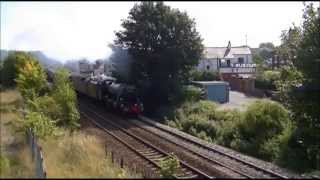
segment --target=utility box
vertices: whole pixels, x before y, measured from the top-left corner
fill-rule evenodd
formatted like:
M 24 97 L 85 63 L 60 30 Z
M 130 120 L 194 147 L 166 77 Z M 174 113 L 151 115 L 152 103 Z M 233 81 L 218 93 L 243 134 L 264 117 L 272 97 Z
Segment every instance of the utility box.
M 205 99 L 221 103 L 224 103 L 229 102 L 229 96 L 230 86 L 228 82 L 222 81 L 192 81 L 192 84 L 201 88 L 205 91 Z

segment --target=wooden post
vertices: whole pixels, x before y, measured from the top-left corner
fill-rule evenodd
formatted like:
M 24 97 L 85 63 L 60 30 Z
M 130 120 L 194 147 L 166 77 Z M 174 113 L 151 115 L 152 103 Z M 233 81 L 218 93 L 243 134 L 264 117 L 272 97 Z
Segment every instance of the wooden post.
M 114 163 L 114 159 L 113 154 L 114 156 L 113 151 L 111 151 L 111 159 L 112 165 Z
M 123 168 L 123 158 L 121 156 L 120 161 L 120 167 Z

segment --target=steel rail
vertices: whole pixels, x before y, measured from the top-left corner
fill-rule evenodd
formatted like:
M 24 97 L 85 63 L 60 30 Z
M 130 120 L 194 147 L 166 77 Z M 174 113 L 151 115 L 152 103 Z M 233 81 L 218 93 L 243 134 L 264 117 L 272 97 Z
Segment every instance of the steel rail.
M 200 147 L 217 153 L 227 157 L 231 159 L 237 160 L 237 161 L 246 165 L 254 169 L 256 169 L 263 172 L 267 174 L 269 174 L 278 178 L 288 179 L 288 177 L 280 174 L 276 172 L 271 171 L 267 169 L 262 168 L 250 162 L 248 162 L 233 156 L 221 151 L 208 146 L 202 144 L 191 139 L 189 139 L 171 131 L 166 129 L 162 127 L 156 126 L 153 124 L 145 120 L 146 119 L 149 119 L 143 116 L 139 116 L 138 118 L 143 121 L 143 122 L 153 126 L 154 127 L 162 130 L 176 137 L 183 139 L 183 140 L 196 145 Z M 148 120 L 151 121 L 153 120 Z M 144 117 L 145 119 L 143 119 Z
M 253 179 L 257 177 L 255 177 L 251 176 L 242 172 L 241 171 L 234 168 L 228 165 L 222 163 L 216 160 L 211 159 L 201 154 L 200 153 L 190 149 L 184 147 L 180 144 L 177 143 L 170 139 L 166 137 L 164 137 L 142 126 L 140 126 L 138 127 L 160 138 L 163 138 L 173 144 L 179 147 L 183 147 L 184 148 L 191 153 L 196 155 L 210 162 L 210 163 L 217 164 L 230 170 L 243 176 L 247 178 Z M 128 122 L 135 124 L 137 124 L 129 121 Z M 152 127 L 156 128 L 158 127 L 154 126 Z M 175 137 L 177 137 L 176 135 Z
M 167 156 L 171 156 L 168 153 L 149 143 L 137 136 L 131 133 L 119 126 L 113 122 L 100 115 L 88 108 L 85 108 L 87 110 L 91 112 L 93 114 L 103 120 L 107 121 L 113 126 L 124 132 L 135 139 L 139 142 L 147 146 L 147 147 L 151 147 L 153 149 Z M 183 161 L 179 160 L 180 163 L 186 168 L 190 171 L 199 176 L 203 178 L 213 178 L 205 173 L 191 166 L 187 163 Z M 123 140 L 112 133 L 110 131 L 109 134 L 110 134 L 122 143 L 124 144 L 132 150 L 133 150 L 141 156 L 144 156 L 144 159 L 149 159 L 146 157 L 140 152 L 138 151 L 128 144 Z M 158 164 L 151 160 L 147 160 L 153 163 L 151 164 Z M 108 131 L 100 125 L 99 127 L 105 129 L 103 130 Z M 95 120 L 95 124 L 98 125 L 98 124 Z M 155 165 L 158 167 L 159 167 L 159 165 Z M 82 105 L 82 108 L 84 108 L 84 107 Z M 93 120 L 94 121 L 92 117 L 91 120 Z M 181 177 L 177 177 L 175 178 L 179 178 Z

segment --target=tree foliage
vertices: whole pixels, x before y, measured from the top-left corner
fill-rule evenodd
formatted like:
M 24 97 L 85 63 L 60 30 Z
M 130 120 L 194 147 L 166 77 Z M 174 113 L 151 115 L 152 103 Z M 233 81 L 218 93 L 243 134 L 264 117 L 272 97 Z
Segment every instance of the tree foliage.
M 293 27 L 290 27 L 289 30 L 286 30 L 282 31 L 281 36 L 281 45 L 276 48 L 276 53 L 280 61 L 281 60 L 287 63 L 288 64 L 293 64 L 293 63 L 297 57 L 297 51 L 299 47 L 300 42 L 302 37 L 301 32 L 301 28 L 293 24 Z
M 136 5 L 130 10 L 128 18 L 121 23 L 124 30 L 116 32 L 116 39 L 115 44 L 123 48 L 128 48 L 129 53 L 133 59 L 130 77 L 135 84 L 141 85 L 145 90 L 148 83 L 149 93 L 143 93 L 151 95 L 148 99 L 152 98 L 152 104 L 157 103 L 165 103 L 169 101 L 170 94 L 175 94 L 181 86 L 180 85 L 187 80 L 188 72 L 197 64 L 202 54 L 203 49 L 202 40 L 195 27 L 195 21 L 189 18 L 187 14 L 176 9 L 172 9 L 161 2 L 143 2 Z
M 52 120 L 52 119 L 41 112 L 29 111 L 31 112 L 27 112 L 25 118 L 20 120 L 20 124 L 18 125 L 19 129 L 25 130 L 30 128 L 36 137 L 43 139 L 45 139 L 50 136 L 54 135 L 57 131 L 57 128 L 55 124 L 56 122 Z
M 275 46 L 272 44 L 274 43 L 268 42 L 264 43 L 260 43 L 259 48 L 260 49 L 259 54 L 262 58 L 266 60 L 272 58 L 274 54 Z
M 59 108 L 58 114 L 58 118 L 61 119 L 59 123 L 63 125 L 72 129 L 73 130 L 79 126 L 80 115 L 77 109 L 77 103 L 76 94 L 75 90 L 74 90 L 69 78 L 69 73 L 66 69 L 62 68 L 58 68 L 56 72 L 54 78 L 54 86 L 52 92 L 52 96 Z
M 1 70 L 1 84 L 3 84 L 5 86 L 12 86 L 16 85 L 16 82 L 13 80 L 18 77 L 18 72 L 19 68 L 25 64 L 25 63 L 30 61 L 34 61 L 36 59 L 29 53 L 28 53 L 21 51 L 13 51 L 8 53 L 10 54 L 4 59 L 3 64 Z
M 218 72 L 206 71 L 202 71 L 192 70 L 190 73 L 190 80 L 195 81 L 217 81 L 221 80 Z
M 281 104 L 265 100 L 263 101 L 258 101 L 250 105 L 244 114 L 242 119 L 239 123 L 237 127 L 238 135 L 240 141 L 235 141 L 234 146 L 241 151 L 264 159 L 270 160 L 274 159 L 275 154 L 264 148 L 267 144 L 269 142 L 279 135 L 287 128 L 290 122 L 289 117 L 289 113 Z
M 111 48 L 113 52 L 109 59 L 109 60 L 112 65 L 112 76 L 116 78 L 119 82 L 123 82 L 130 83 L 130 80 L 132 80 L 130 77 L 131 69 L 130 69 L 132 62 L 132 58 L 128 52 L 128 50 L 126 49 L 124 49 L 118 46 L 113 45 L 109 45 Z
M 282 101 L 292 112 L 292 116 L 297 126 L 289 144 L 289 146 L 294 153 L 287 159 L 294 158 L 299 164 L 303 164 L 305 169 L 320 169 L 320 147 L 318 142 L 320 142 L 320 91 L 320 39 L 320 19 L 311 3 L 305 6 L 303 17 L 303 24 L 301 28 L 301 37 L 299 34 L 298 43 L 292 42 L 291 45 L 290 57 L 293 63 L 292 66 L 284 67 L 281 71 L 281 77 L 277 84 L 277 88 L 279 92 Z M 301 167 L 297 167 L 298 169 L 302 169 Z
M 262 89 L 275 90 L 276 90 L 276 81 L 279 80 L 280 76 L 280 72 L 279 71 L 271 70 L 267 70 L 262 72 L 258 75 L 257 76 L 255 80 L 255 87 Z
M 39 62 L 33 59 L 30 59 L 22 65 L 20 67 L 18 70 L 18 74 L 16 80 L 18 89 L 25 100 L 32 100 L 41 95 L 42 95 L 48 90 L 46 78 L 46 74 L 39 63 Z

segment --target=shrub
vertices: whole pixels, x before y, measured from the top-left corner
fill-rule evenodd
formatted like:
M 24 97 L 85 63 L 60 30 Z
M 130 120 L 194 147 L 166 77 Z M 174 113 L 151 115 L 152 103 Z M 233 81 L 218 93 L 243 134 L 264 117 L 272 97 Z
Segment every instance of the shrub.
M 54 87 L 52 92 L 52 96 L 55 101 L 61 109 L 62 111 L 59 112 L 59 119 L 61 120 L 61 124 L 72 129 L 75 129 L 79 127 L 80 114 L 79 113 L 77 109 L 77 104 L 76 93 L 69 79 L 69 74 L 67 70 L 65 69 L 58 69 L 55 74 L 54 81 Z
M 183 131 L 208 141 L 214 141 L 214 139 L 216 135 L 217 130 L 215 126 L 215 120 L 217 120 L 217 113 L 216 109 L 217 105 L 214 103 L 209 101 L 205 101 L 201 100 L 201 101 L 194 103 L 190 102 L 183 104 L 181 108 L 177 110 L 176 109 L 175 115 L 176 113 L 175 121 L 171 121 L 167 122 L 170 126 L 175 127 Z
M 185 102 L 195 102 L 200 100 L 201 96 L 201 89 L 192 85 L 188 85 L 186 86 L 182 86 L 182 87 L 176 95 L 172 98 L 174 103 L 175 104 L 179 104 Z
M 194 70 L 196 71 L 192 71 L 190 77 L 191 75 L 191 80 L 196 81 L 217 81 L 221 80 L 218 72 L 206 71 L 198 71 Z
M 10 162 L 8 158 L 3 154 L 0 154 L 0 177 L 2 177 L 5 173 L 6 172 L 7 172 L 10 166 Z
M 162 177 L 165 178 L 174 178 L 174 177 L 178 172 L 178 171 L 180 168 L 180 163 L 177 157 L 172 153 L 161 161 L 160 165 L 161 169 L 160 172 Z
M 53 98 L 53 97 L 46 95 L 45 96 L 41 96 L 36 98 L 32 101 L 31 100 L 27 101 L 28 106 L 30 109 L 31 110 L 35 112 L 40 112 L 49 117 L 53 120 L 58 121 L 62 111 L 61 106 L 59 106 Z
M 55 133 L 57 129 L 55 125 L 55 122 L 48 117 L 43 114 L 44 113 L 38 112 L 28 111 L 26 114 L 26 115 L 25 119 L 20 119 L 18 124 L 15 125 L 18 130 L 26 131 L 27 129 L 31 128 L 31 129 L 35 136 L 42 139 L 46 139 L 49 136 L 55 135 Z
M 231 147 L 231 142 L 236 139 L 238 135 L 237 130 L 238 123 L 240 122 L 242 115 L 242 113 L 236 110 L 222 110 L 224 111 L 219 111 L 217 114 L 217 119 L 221 120 L 217 124 L 217 137 L 216 142 L 219 144 L 229 147 Z
M 217 104 L 211 101 L 202 100 L 196 103 L 187 103 L 183 106 L 183 110 L 186 116 L 190 115 L 191 114 L 200 114 L 208 117 L 208 119 L 214 119 L 217 106 Z
M 270 151 L 274 151 L 271 149 L 266 149 L 262 147 L 269 143 L 274 143 L 273 138 L 282 134 L 290 122 L 289 117 L 289 113 L 283 106 L 278 103 L 267 100 L 260 100 L 250 105 L 237 125 L 237 129 L 240 140 L 233 143 L 233 146 L 237 149 L 248 154 L 268 160 L 272 160 L 275 155 Z
M 255 81 L 255 87 L 262 89 L 266 89 L 275 90 L 276 88 L 275 81 L 279 80 L 280 78 L 280 72 L 276 71 L 267 70 L 262 73 L 262 75 L 258 76 Z

